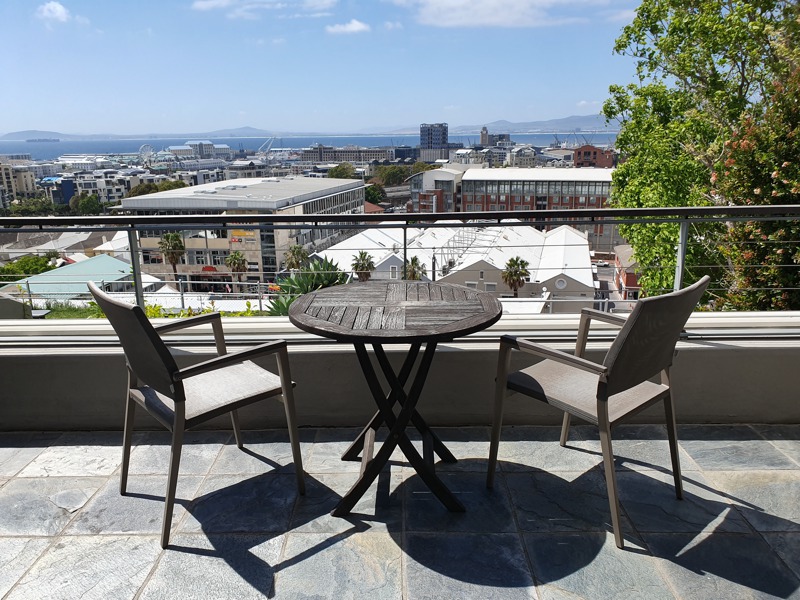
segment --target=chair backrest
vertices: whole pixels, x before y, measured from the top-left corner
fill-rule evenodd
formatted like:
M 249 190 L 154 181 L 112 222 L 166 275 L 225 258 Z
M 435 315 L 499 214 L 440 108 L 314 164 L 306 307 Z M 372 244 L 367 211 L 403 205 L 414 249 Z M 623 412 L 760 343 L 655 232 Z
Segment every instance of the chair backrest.
M 681 290 L 660 296 L 650 297 L 639 300 L 609 350 L 603 363 L 608 369 L 606 393 L 610 396 L 646 381 L 671 365 L 675 348 L 681 332 L 711 280 L 707 275 L 697 282 Z
M 129 367 L 141 384 L 145 384 L 176 400 L 183 400 L 182 385 L 173 383 L 172 374 L 179 369 L 172 355 L 140 307 L 115 300 L 102 291 L 93 283 L 89 281 L 88 286 L 98 305 L 102 309 L 115 331 L 123 348 Z

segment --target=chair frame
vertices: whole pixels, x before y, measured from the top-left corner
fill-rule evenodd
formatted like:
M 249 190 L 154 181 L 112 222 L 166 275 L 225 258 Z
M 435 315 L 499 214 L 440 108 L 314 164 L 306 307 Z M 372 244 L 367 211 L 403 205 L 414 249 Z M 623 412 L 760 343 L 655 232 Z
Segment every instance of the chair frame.
M 591 414 L 581 411 L 576 415 L 575 407 L 555 401 L 550 397 L 545 401 L 564 412 L 559 445 L 566 446 L 572 415 L 598 426 L 613 530 L 616 545 L 620 548 L 625 547 L 620 524 L 621 520 L 611 433 L 614 426 L 639 412 L 660 401 L 664 403 L 665 417 L 675 489 L 677 499 L 683 499 L 683 490 L 677 436 L 676 420 L 670 385 L 670 373 L 671 361 L 660 370 L 661 391 L 641 401 L 634 402 L 616 411 L 614 419 L 609 416 L 609 392 L 608 388 L 609 366 L 584 359 L 591 322 L 600 321 L 623 328 L 628 322 L 628 318 L 587 308 L 583 308 L 581 314 L 575 349 L 573 355 L 515 336 L 501 336 L 493 408 L 493 416 L 487 478 L 487 488 L 493 488 L 502 426 L 504 399 L 517 391 L 508 389 L 507 384 L 510 368 L 512 351 L 516 350 L 594 374 L 598 379 L 595 414 Z M 648 303 L 668 296 L 692 294 L 699 297 L 708 285 L 709 277 L 705 277 L 693 285 L 664 296 L 649 298 Z
M 161 537 L 161 548 L 168 547 L 184 432 L 221 414 L 230 413 L 233 431 L 237 447 L 243 449 L 243 442 L 237 409 L 270 397 L 275 397 L 283 401 L 296 476 L 298 493 L 305 494 L 305 483 L 296 420 L 295 402 L 286 342 L 281 340 L 266 343 L 234 353 L 228 354 L 220 313 L 209 313 L 177 320 L 156 327 L 147 319 L 141 307 L 120 302 L 110 297 L 90 281 L 89 288 L 101 308 L 107 303 L 132 312 L 136 315 L 145 333 L 159 350 L 169 351 L 161 335 L 201 325 L 211 324 L 217 357 L 183 368 L 173 367 L 170 374 L 173 381 L 171 398 L 174 404 L 172 419 L 168 420 L 148 409 L 132 391 L 150 386 L 139 378 L 131 366 L 127 351 L 125 351 L 128 374 L 128 391 L 125 411 L 123 437 L 123 453 L 120 477 L 120 494 L 126 495 L 135 413 L 138 404 L 172 433 L 171 449 Z M 278 373 L 281 383 L 280 389 L 268 394 L 245 398 L 198 415 L 187 421 L 185 404 L 192 401 L 184 393 L 183 380 L 266 355 L 276 355 Z

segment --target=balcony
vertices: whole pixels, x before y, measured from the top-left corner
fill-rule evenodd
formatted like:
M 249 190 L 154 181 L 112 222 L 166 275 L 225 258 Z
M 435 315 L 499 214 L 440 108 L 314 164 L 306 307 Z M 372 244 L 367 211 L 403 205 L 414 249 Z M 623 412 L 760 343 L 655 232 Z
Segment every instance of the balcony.
M 673 372 L 686 495 L 678 503 L 669 483 L 668 449 L 659 411 L 641 413 L 633 423 L 614 430 L 627 550 L 615 548 L 608 520 L 599 445 L 590 428 L 574 427 L 567 449 L 557 446 L 559 414 L 512 398 L 507 404 L 500 477 L 492 493 L 484 487 L 497 338 L 504 333 L 526 334 L 564 350 L 574 345 L 578 316 L 570 313 L 510 314 L 484 332 L 439 347 L 419 408 L 460 461 L 437 468 L 468 509 L 462 516 L 447 513 L 398 454 L 348 520 L 328 516 L 333 505 L 355 480 L 359 464 L 339 461 L 340 453 L 375 409 L 351 349 L 301 333 L 280 317 L 241 317 L 224 319 L 232 346 L 245 346 L 276 337 L 289 340 L 308 489 L 305 498 L 294 493 L 280 404 L 267 404 L 242 414 L 247 453 L 234 448 L 225 418 L 189 435 L 181 470 L 171 549 L 162 551 L 158 545 L 168 438 L 140 413 L 128 497 L 117 494 L 126 366 L 111 330 L 105 320 L 0 320 L 0 353 L 3 363 L 0 433 L 0 594 L 10 598 L 297 597 L 585 597 L 794 597 L 800 594 L 800 516 L 796 499 L 800 490 L 800 405 L 797 401 L 797 359 L 800 354 L 798 312 L 699 312 L 691 317 L 676 356 Z M 63 224 L 138 232 L 141 227 L 231 227 L 219 217 L 98 217 Z M 200 361 L 213 352 L 210 331 L 201 329 L 173 340 L 180 361 Z M 611 331 L 599 326 L 590 339 L 589 358 L 599 358 L 610 343 Z M 399 227 L 409 227 L 407 215 L 385 215 Z M 298 228 L 298 224 L 273 219 L 268 226 Z M 602 211 L 587 211 L 581 218 L 592 224 Z M 353 227 L 362 227 L 371 217 L 351 216 Z M 8 224 L 40 229 L 37 220 Z

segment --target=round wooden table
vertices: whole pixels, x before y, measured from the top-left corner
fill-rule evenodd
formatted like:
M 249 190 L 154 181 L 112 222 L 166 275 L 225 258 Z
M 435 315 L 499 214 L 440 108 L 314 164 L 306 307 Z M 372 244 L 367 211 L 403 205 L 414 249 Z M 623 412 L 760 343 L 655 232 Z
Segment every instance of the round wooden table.
M 356 440 L 344 454 L 342 460 L 357 460 L 361 453 L 362 468 L 359 479 L 331 513 L 336 516 L 347 515 L 385 466 L 395 448 L 399 446 L 422 480 L 450 511 L 463 511 L 464 507 L 436 475 L 433 464 L 434 453 L 448 463 L 456 460 L 425 422 L 416 407 L 438 344 L 482 330 L 498 321 L 502 313 L 500 302 L 493 295 L 454 284 L 414 281 L 372 280 L 327 288 L 301 296 L 290 306 L 289 317 L 292 324 L 305 331 L 354 345 L 359 361 L 378 410 Z M 383 347 L 387 344 L 410 344 L 400 371 L 393 370 Z M 418 453 L 405 432 L 410 422 L 417 428 L 423 439 L 423 457 Z M 388 395 L 383 389 L 365 345 L 372 345 L 378 363 L 390 387 Z M 375 433 L 385 423 L 390 430 L 386 440 L 373 457 Z M 423 344 L 425 348 L 410 386 L 406 386 Z M 393 409 L 396 403 L 401 407 L 396 416 Z

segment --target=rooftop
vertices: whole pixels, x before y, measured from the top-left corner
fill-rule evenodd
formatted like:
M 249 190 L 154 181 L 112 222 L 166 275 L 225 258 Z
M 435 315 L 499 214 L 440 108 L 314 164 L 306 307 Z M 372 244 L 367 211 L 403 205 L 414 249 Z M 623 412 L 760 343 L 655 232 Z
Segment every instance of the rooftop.
M 616 549 L 609 525 L 599 443 L 591 428 L 573 427 L 568 448 L 559 448 L 556 427 L 518 427 L 504 429 L 498 478 L 492 493 L 484 485 L 489 433 L 484 427 L 437 429 L 460 462 L 436 467 L 467 508 L 466 513 L 448 514 L 398 454 L 348 519 L 330 517 L 329 511 L 357 477 L 359 464 L 338 460 L 356 429 L 301 429 L 308 493 L 297 497 L 284 430 L 246 431 L 244 452 L 237 449 L 228 431 L 200 431 L 187 434 L 170 549 L 160 549 L 159 538 L 169 439 L 165 431 L 136 433 L 127 497 L 119 496 L 120 432 L 1 433 L 0 443 L 0 594 L 5 598 L 346 598 L 790 598 L 800 594 L 800 425 L 684 425 L 679 430 L 685 490 L 683 502 L 673 496 L 665 431 L 658 425 L 630 425 L 616 429 L 615 446 L 627 549 Z

